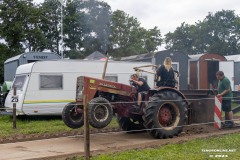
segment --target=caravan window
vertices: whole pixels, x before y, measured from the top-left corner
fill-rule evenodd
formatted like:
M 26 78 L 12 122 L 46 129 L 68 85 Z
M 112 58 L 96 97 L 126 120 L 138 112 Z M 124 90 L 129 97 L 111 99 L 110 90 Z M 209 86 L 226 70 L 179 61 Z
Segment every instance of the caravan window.
M 16 76 L 13 84 L 13 87 L 17 87 L 15 88 L 21 90 L 22 89 L 26 79 L 26 75 L 18 75 L 20 76 Z
M 63 76 L 61 75 L 40 75 L 40 89 L 62 89 L 63 87 Z

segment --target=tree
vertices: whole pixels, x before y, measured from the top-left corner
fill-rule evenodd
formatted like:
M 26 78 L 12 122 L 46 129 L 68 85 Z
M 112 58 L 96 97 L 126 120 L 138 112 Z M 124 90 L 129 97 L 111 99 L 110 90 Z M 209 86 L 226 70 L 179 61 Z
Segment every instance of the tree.
M 44 48 L 41 44 L 45 44 L 45 39 L 39 27 L 40 23 L 39 22 L 39 13 L 38 8 L 36 8 L 32 2 L 32 0 L 24 0 L 20 1 L 16 0 L 3 0 L 1 4 L 0 5 L 0 10 L 1 10 L 0 14 L 1 22 L 0 24 L 1 36 L 6 42 L 9 47 L 10 48 L 15 51 L 16 55 L 28 49 L 29 51 L 36 50 L 36 51 L 41 50 Z
M 156 50 L 158 46 L 160 46 L 162 42 L 160 30 L 155 26 L 153 29 L 147 30 L 141 26 L 137 19 L 128 15 L 122 11 L 117 11 L 113 14 L 109 5 L 104 2 L 93 0 L 84 1 L 80 0 L 67 0 L 66 6 L 63 9 L 63 43 L 66 56 L 72 58 L 82 58 L 97 50 L 103 52 L 110 50 L 113 52 L 115 57 L 152 52 Z M 60 44 L 61 38 L 60 34 L 61 30 L 61 3 L 56 0 L 45 0 L 41 5 L 35 5 L 32 1 L 34 0 L 3 0 L 0 6 L 0 34 L 2 39 L 5 40 L 7 47 L 14 51 L 13 53 L 18 54 L 25 51 L 38 51 L 49 50 L 58 54 L 60 54 Z
M 234 11 L 227 10 L 223 10 L 221 11 L 214 13 L 216 14 L 209 13 L 208 15 L 201 24 L 201 25 L 205 25 L 205 26 L 208 31 L 204 34 L 206 39 L 208 39 L 208 44 L 207 51 L 211 53 L 217 53 L 225 55 L 237 54 L 240 48 L 236 45 L 239 41 L 239 39 L 237 35 L 238 30 L 237 23 L 236 23 L 239 18 L 238 16 L 234 14 Z
M 113 11 L 111 28 L 112 32 L 110 37 L 111 47 L 111 51 L 114 55 L 116 57 L 133 55 L 138 54 L 147 53 L 156 50 L 157 46 L 160 46 L 162 41 L 160 31 L 156 27 L 153 29 L 147 30 L 144 28 L 140 26 L 140 22 L 135 18 L 130 16 L 124 12 L 119 10 L 118 10 L 114 12 Z
M 74 0 L 72 1 L 68 0 L 65 8 L 64 17 L 64 38 L 65 48 L 68 49 L 65 53 L 68 57 L 73 58 L 82 58 L 88 55 L 97 50 L 101 52 L 105 52 L 109 43 L 110 27 L 111 7 L 106 3 L 93 0 L 86 1 L 78 0 Z
M 55 0 L 45 0 L 41 5 L 39 8 L 41 13 L 40 22 L 41 26 L 40 27 L 43 33 L 46 38 L 46 44 L 45 49 L 47 49 L 60 55 L 60 44 L 61 36 L 60 38 L 61 28 L 61 3 Z
M 185 52 L 188 54 L 197 54 L 206 52 L 211 53 L 216 53 L 224 55 L 229 55 L 238 53 L 240 50 L 239 42 L 239 37 L 240 20 L 239 16 L 235 15 L 234 11 L 228 10 L 223 10 L 215 13 L 209 13 L 203 21 L 199 21 L 193 25 L 189 25 L 184 23 L 179 27 L 172 33 L 171 32 L 165 35 L 165 41 L 167 49 L 180 50 Z
M 153 29 L 150 29 L 146 31 L 145 40 L 144 39 L 145 44 L 144 47 L 147 51 L 148 52 L 152 52 L 156 51 L 158 46 L 162 46 L 161 45 L 163 41 L 163 39 L 162 39 L 160 30 L 155 26 Z
M 0 82 L 3 82 L 4 80 L 4 62 L 9 58 L 13 56 L 14 56 L 14 54 L 12 50 L 7 47 L 8 46 L 2 43 L 0 43 L 0 54 L 1 52 L 0 57 Z
M 89 30 L 87 26 L 86 21 L 84 10 L 84 2 L 80 0 L 68 0 L 65 8 L 64 17 L 64 23 L 63 27 L 64 31 L 64 40 L 65 48 L 69 48 L 68 50 L 64 52 L 67 55 L 65 56 L 73 59 L 80 58 L 84 58 L 83 42 L 86 33 L 89 33 Z
M 165 36 L 166 49 L 177 50 L 183 51 L 184 52 L 190 54 L 196 51 L 193 45 L 194 41 L 194 34 L 196 30 L 196 28 L 194 25 L 190 25 L 183 23 L 182 23 L 180 27 L 176 27 L 178 28 L 173 32 L 175 33 L 168 32 Z
M 110 27 L 111 17 L 112 11 L 111 13 L 111 8 L 107 3 L 94 0 L 90 0 L 88 1 L 84 1 L 83 8 L 84 6 L 85 14 L 85 23 L 86 21 L 85 28 L 85 35 L 83 41 L 83 46 L 87 54 L 89 54 L 97 50 L 101 52 L 105 52 L 108 48 L 109 42 L 109 38 L 111 31 Z
M 114 12 L 113 11 L 111 28 L 112 32 L 110 37 L 111 47 L 111 52 L 113 52 L 115 57 L 117 57 L 131 55 L 135 54 L 134 49 L 137 44 L 139 44 L 140 40 L 139 38 L 136 39 L 135 37 L 139 37 L 138 35 L 134 36 L 134 34 L 138 34 L 140 29 L 143 30 L 143 28 L 140 28 L 140 24 L 135 17 L 130 17 L 130 16 L 124 12 L 120 10 L 118 10 Z M 138 46 L 137 50 L 142 48 Z M 140 46 L 144 44 L 142 42 L 142 44 Z M 131 46 L 130 44 L 131 42 Z

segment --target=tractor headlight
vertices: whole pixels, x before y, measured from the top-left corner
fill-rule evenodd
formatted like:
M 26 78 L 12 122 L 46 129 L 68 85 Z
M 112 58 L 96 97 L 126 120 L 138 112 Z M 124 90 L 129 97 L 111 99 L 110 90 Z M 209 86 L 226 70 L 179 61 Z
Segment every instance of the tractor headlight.
M 82 97 L 83 91 L 83 87 L 82 86 L 78 86 L 77 92 L 77 96 L 78 98 Z

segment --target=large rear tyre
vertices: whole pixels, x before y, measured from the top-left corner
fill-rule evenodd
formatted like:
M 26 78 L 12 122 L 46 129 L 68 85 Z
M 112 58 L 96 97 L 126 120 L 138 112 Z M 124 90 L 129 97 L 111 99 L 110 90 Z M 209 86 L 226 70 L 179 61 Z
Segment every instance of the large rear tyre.
M 92 127 L 100 129 L 106 127 L 111 121 L 113 117 L 113 110 L 111 105 L 107 99 L 101 97 L 97 97 L 93 99 L 89 102 L 89 123 Z
M 84 123 L 83 113 L 77 111 L 78 107 L 77 107 L 76 103 L 68 103 L 64 108 L 62 114 L 62 118 L 64 122 L 68 127 L 73 128 L 73 129 L 82 127 Z
M 187 118 L 187 104 L 182 98 L 182 97 L 175 92 L 173 91 L 162 91 L 159 93 L 157 93 L 153 95 L 149 101 L 148 106 L 143 110 L 144 112 L 143 118 L 144 122 L 144 124 L 148 130 L 149 134 L 155 138 L 172 138 L 173 136 L 177 136 L 182 131 L 183 127 L 183 126 L 186 122 Z
M 145 127 L 142 122 L 136 121 L 135 123 L 131 118 L 127 117 L 122 117 L 118 116 L 117 118 L 118 124 L 119 122 L 119 126 L 123 131 L 127 131 L 128 133 L 139 132 L 145 131 L 146 128 Z

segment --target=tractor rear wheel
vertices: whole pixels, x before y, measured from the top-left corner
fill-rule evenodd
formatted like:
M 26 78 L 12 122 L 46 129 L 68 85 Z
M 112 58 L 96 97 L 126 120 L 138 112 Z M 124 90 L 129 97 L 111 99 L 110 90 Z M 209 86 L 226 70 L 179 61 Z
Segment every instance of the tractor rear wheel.
M 89 102 L 89 122 L 92 127 L 100 129 L 106 127 L 111 121 L 113 117 L 113 110 L 111 105 L 107 99 L 101 97 L 97 97 L 93 99 Z
M 64 108 L 62 112 L 62 118 L 64 122 L 68 127 L 73 128 L 73 129 L 82 127 L 84 123 L 83 113 L 79 112 L 76 103 L 68 103 Z
M 186 122 L 187 118 L 187 104 L 182 98 L 180 95 L 173 91 L 162 91 L 159 93 L 157 93 L 153 95 L 150 99 L 146 108 L 144 108 L 144 114 L 143 116 L 144 124 L 148 130 L 149 134 L 155 138 L 173 138 L 171 137 L 176 136 L 182 131 L 183 127 L 183 126 Z
M 126 131 L 130 133 L 131 132 L 141 132 L 146 129 L 144 125 L 142 124 L 144 123 L 138 122 L 140 121 L 134 122 L 131 118 L 127 117 L 122 117 L 118 116 L 117 118 L 118 124 L 119 122 L 119 127 L 124 131 Z

